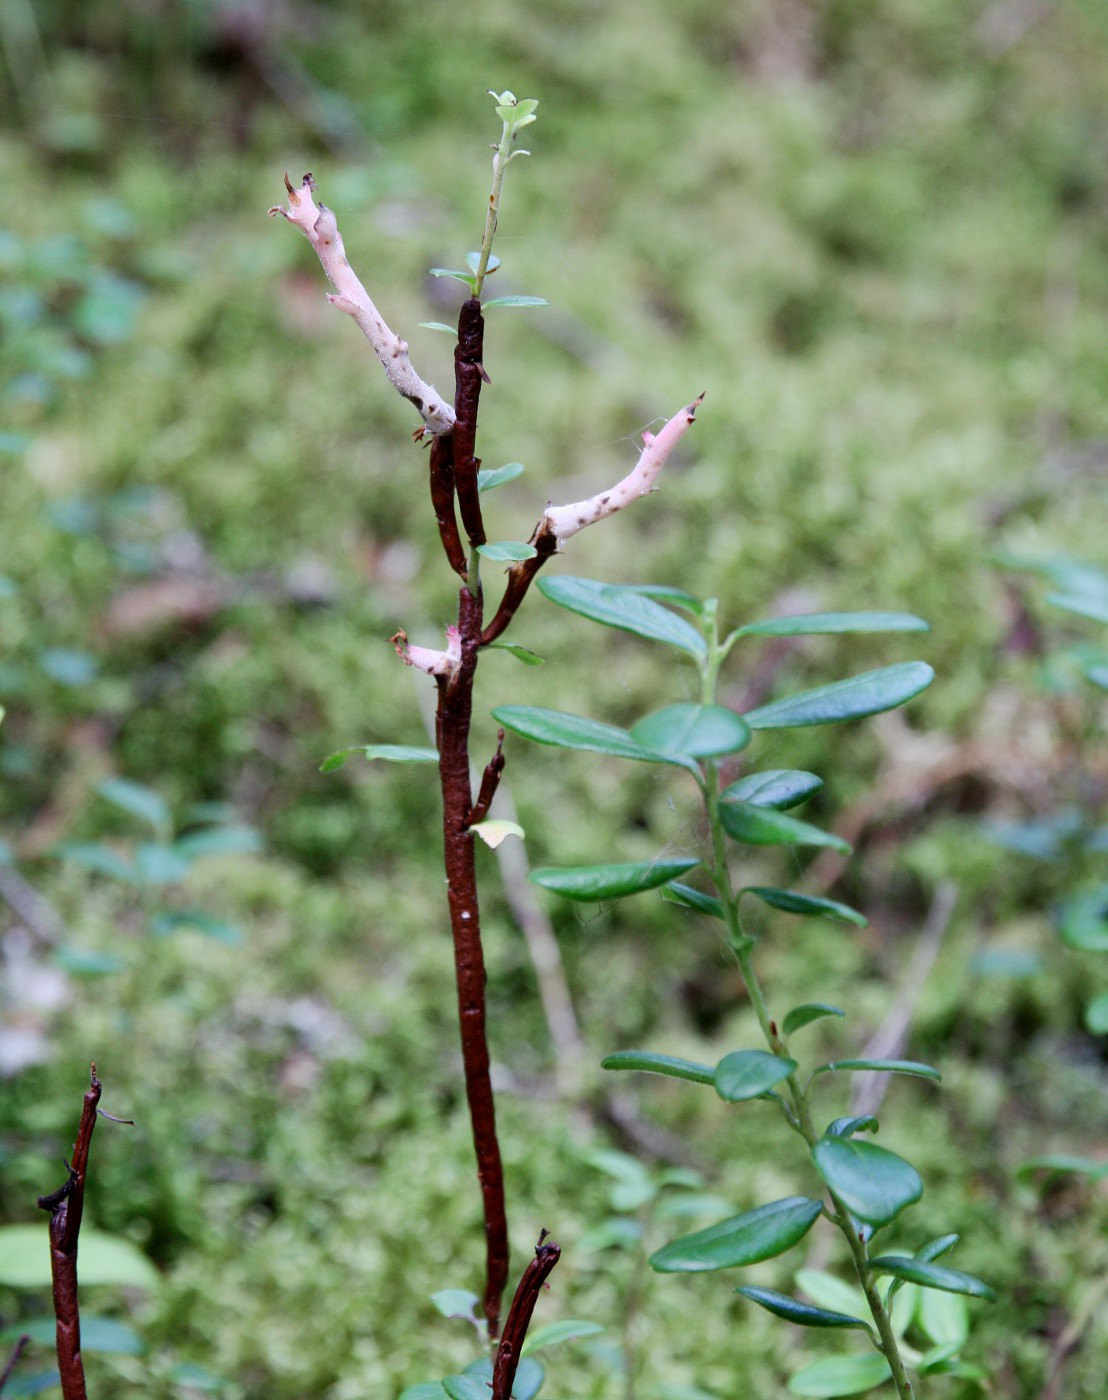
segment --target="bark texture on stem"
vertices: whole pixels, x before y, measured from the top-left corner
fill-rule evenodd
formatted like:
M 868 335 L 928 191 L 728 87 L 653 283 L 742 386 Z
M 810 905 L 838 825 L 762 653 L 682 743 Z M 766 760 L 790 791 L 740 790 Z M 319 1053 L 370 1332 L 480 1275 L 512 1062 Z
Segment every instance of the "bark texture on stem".
M 454 469 L 459 511 L 471 548 L 486 543 L 480 505 L 477 478 L 480 462 L 475 455 L 478 408 L 482 384 L 488 380 L 482 363 L 484 323 L 479 299 L 472 297 L 464 302 L 459 313 L 458 339 L 455 350 L 455 372 L 456 384 L 455 407 L 456 419 L 453 434 Z
M 514 1296 L 494 1363 L 491 1400 L 510 1400 L 512 1389 L 527 1333 L 539 1295 L 547 1278 L 559 1260 L 561 1248 L 554 1242 L 546 1243 L 547 1233 L 544 1229 L 540 1235 L 534 1258 L 529 1264 L 521 1279 Z
M 90 1077 L 90 1088 L 84 1096 L 81 1118 L 67 1181 L 59 1190 L 38 1200 L 39 1207 L 52 1213 L 49 1228 L 54 1309 L 56 1322 L 56 1345 L 63 1400 L 88 1400 L 81 1352 L 77 1273 L 78 1238 L 82 1217 L 85 1185 L 90 1146 L 102 1089 L 93 1064 Z
M 468 742 L 472 711 L 472 693 L 481 629 L 482 605 L 480 594 L 463 587 L 459 595 L 460 666 L 452 676 L 436 678 L 439 689 L 436 728 L 443 807 L 444 859 L 454 952 L 465 1082 L 484 1209 L 487 1269 L 483 1307 L 491 1338 L 498 1336 L 500 1305 L 508 1274 L 508 1240 L 502 1164 L 497 1136 L 486 1029 L 485 985 L 487 980 L 480 931 L 474 839 L 469 831 L 473 800 L 470 782 Z

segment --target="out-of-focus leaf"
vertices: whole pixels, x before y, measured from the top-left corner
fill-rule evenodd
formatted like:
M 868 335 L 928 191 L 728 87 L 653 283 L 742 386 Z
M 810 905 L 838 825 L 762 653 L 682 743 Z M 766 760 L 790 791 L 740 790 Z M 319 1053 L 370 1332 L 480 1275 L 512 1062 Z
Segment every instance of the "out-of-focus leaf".
M 825 1358 L 801 1369 L 790 1378 L 787 1387 L 792 1394 L 804 1397 L 818 1397 L 824 1400 L 861 1393 L 881 1384 L 891 1376 L 890 1364 L 884 1357 L 874 1352 L 861 1355 Z
M 1108 883 L 1076 896 L 1068 902 L 1061 912 L 1059 930 L 1062 940 L 1070 947 L 1087 952 L 1108 952 Z
M 710 1085 L 715 1082 L 715 1071 L 709 1066 L 675 1057 L 644 1051 L 622 1051 L 605 1057 L 600 1064 L 603 1069 L 614 1071 L 638 1071 L 658 1074 Z
M 578 902 L 590 902 L 624 897 L 658 887 L 695 867 L 699 862 L 695 859 L 677 859 L 578 867 L 543 868 L 531 871 L 528 877 L 535 884 Z
M 328 756 L 319 767 L 321 772 L 329 773 L 341 767 L 347 757 L 353 754 L 361 754 L 368 760 L 379 759 L 392 762 L 409 763 L 438 763 L 439 754 L 435 749 L 421 747 L 389 745 L 358 745 L 335 752 Z
M 161 913 L 151 920 L 151 932 L 157 937 L 167 937 L 183 930 L 192 930 L 228 946 L 240 946 L 244 939 L 239 928 L 225 920 L 217 918 L 196 910 L 175 910 Z
M 563 1320 L 547 1324 L 528 1333 L 521 1355 L 526 1356 L 544 1348 L 565 1342 L 602 1333 L 605 1329 L 597 1323 L 581 1320 Z
M 166 829 L 171 821 L 168 805 L 159 793 L 145 786 L 124 778 L 110 778 L 97 783 L 96 790 L 100 796 L 117 807 L 145 821 L 158 830 Z
M 84 843 L 66 842 L 55 848 L 53 854 L 61 860 L 102 875 L 134 884 L 137 878 L 135 870 L 131 863 L 113 849 L 101 843 Z
M 538 555 L 535 547 L 525 542 L 502 541 L 484 544 L 477 546 L 477 552 L 492 562 L 516 562 L 534 558 Z
M 786 616 L 748 624 L 736 629 L 735 637 L 763 636 L 776 637 L 806 635 L 888 632 L 928 632 L 931 628 L 925 620 L 911 614 L 884 612 L 848 612 Z
M 159 1284 L 158 1276 L 147 1258 L 130 1242 L 84 1226 L 80 1238 L 80 1277 L 82 1286 L 105 1284 L 152 1290 Z M 15 1288 L 50 1287 L 51 1281 L 48 1227 L 44 1224 L 0 1227 L 0 1283 Z

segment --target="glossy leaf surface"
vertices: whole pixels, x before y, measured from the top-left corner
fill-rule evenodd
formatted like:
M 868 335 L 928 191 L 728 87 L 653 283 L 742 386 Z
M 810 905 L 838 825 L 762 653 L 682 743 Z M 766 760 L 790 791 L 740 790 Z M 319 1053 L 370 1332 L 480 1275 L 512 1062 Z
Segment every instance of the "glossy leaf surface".
M 901 705 L 925 690 L 934 678 L 933 669 L 924 662 L 899 663 L 769 703 L 743 715 L 750 727 L 757 730 L 807 726 L 848 721 L 883 712 Z
M 622 1051 L 605 1057 L 601 1062 L 601 1068 L 612 1071 L 639 1071 L 658 1074 L 704 1084 L 712 1085 L 715 1081 L 715 1070 L 709 1066 L 675 1057 L 644 1051 Z
M 867 1324 L 858 1318 L 843 1313 L 826 1310 L 769 1289 L 751 1286 L 743 1286 L 734 1290 L 777 1316 L 797 1325 L 816 1328 L 846 1328 L 868 1330 Z
M 802 1239 L 822 1211 L 821 1202 L 799 1196 L 788 1198 L 760 1207 L 679 1239 L 657 1251 L 649 1260 L 656 1272 L 701 1272 L 748 1265 L 783 1253 Z
M 716 1067 L 714 1079 L 717 1092 L 727 1102 L 741 1102 L 757 1098 L 785 1079 L 797 1069 L 797 1061 L 758 1050 L 739 1050 L 731 1053 L 721 1059 Z
M 845 1017 L 842 1009 L 830 1004 L 822 1003 L 805 1003 L 794 1008 L 787 1013 L 783 1022 L 783 1031 L 786 1036 L 817 1020 L 828 1017 Z
M 340 767 L 351 754 L 360 754 L 368 760 L 378 759 L 391 762 L 408 763 L 438 763 L 438 754 L 435 749 L 424 747 L 389 745 L 360 745 L 344 749 L 331 754 L 323 762 L 320 767 L 321 772 L 329 773 Z
M 681 882 L 671 882 L 662 889 L 663 898 L 694 911 L 723 920 L 725 916 L 721 901 L 714 896 L 702 892 Z
M 679 754 L 698 759 L 737 753 L 750 743 L 752 735 L 748 726 L 735 712 L 722 706 L 681 703 L 669 706 L 648 716 L 634 724 L 629 731 L 635 739 L 646 746 L 663 752 Z
M 578 902 L 590 902 L 627 896 L 655 888 L 694 868 L 700 862 L 690 858 L 686 859 L 622 863 L 592 866 L 545 868 L 531 871 L 528 878 L 537 885 Z
M 745 802 L 755 806 L 784 810 L 797 805 L 823 788 L 823 780 L 816 775 L 802 770 L 765 770 L 742 778 L 726 787 L 721 794 L 722 800 Z
M 848 855 L 851 847 L 838 836 L 773 809 L 725 800 L 720 805 L 721 820 L 727 834 L 740 843 L 752 845 L 786 845 L 826 847 Z
M 888 1274 L 923 1287 L 978 1297 L 995 1302 L 996 1294 L 992 1288 L 972 1275 L 943 1265 L 903 1256 L 888 1255 L 874 1258 L 869 1261 L 869 1269 L 876 1274 Z
M 707 644 L 699 631 L 688 622 L 637 590 L 571 576 L 540 579 L 537 587 L 550 601 L 599 623 L 667 644 L 697 658 L 706 654 Z
M 498 468 L 479 470 L 477 476 L 478 491 L 481 493 L 492 490 L 517 478 L 524 473 L 525 469 L 523 463 L 511 462 Z
M 867 1141 L 824 1136 L 811 1150 L 816 1166 L 827 1185 L 843 1200 L 847 1207 L 858 1219 L 877 1227 L 887 1224 L 903 1209 L 920 1198 L 923 1191 L 922 1179 L 912 1165 L 894 1153 Z
M 484 544 L 477 546 L 477 552 L 484 557 L 493 562 L 516 562 L 534 558 L 538 555 L 535 547 L 525 542 L 505 541 Z
M 805 917 L 823 917 L 860 927 L 866 927 L 869 921 L 862 914 L 846 905 L 826 898 L 806 895 L 791 891 L 768 887 L 746 887 L 742 893 L 752 894 L 775 909 Z
M 507 729 L 533 741 L 551 746 L 596 753 L 646 762 L 672 764 L 688 769 L 690 761 L 647 748 L 632 737 L 628 731 L 606 723 L 543 708 L 519 706 L 500 706 L 493 710 L 491 717 Z
M 762 636 L 777 637 L 806 635 L 890 632 L 928 632 L 931 628 L 926 621 L 912 614 L 870 611 L 795 615 L 755 622 L 736 629 L 736 637 Z

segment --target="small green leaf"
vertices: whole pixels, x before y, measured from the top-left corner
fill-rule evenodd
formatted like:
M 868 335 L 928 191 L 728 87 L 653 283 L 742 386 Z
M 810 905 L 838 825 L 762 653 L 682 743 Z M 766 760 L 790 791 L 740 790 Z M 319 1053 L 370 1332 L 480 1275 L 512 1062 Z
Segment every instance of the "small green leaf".
M 915 1253 L 914 1258 L 927 1262 L 933 1261 L 951 1250 L 958 1243 L 960 1236 L 955 1233 L 949 1233 L 930 1242 Z
M 535 547 L 525 542 L 502 541 L 477 545 L 477 552 L 491 561 L 498 562 L 517 562 L 534 558 L 538 555 Z
M 1084 1017 L 1086 1029 L 1093 1035 L 1103 1035 L 1108 1034 L 1108 991 L 1094 998 L 1086 1008 Z
M 812 1153 L 816 1166 L 827 1185 L 835 1192 L 858 1219 L 875 1226 L 887 1225 L 901 1210 L 919 1199 L 923 1191 L 923 1183 L 914 1167 L 896 1154 L 869 1142 L 825 1136 L 814 1145 Z
M 55 847 L 53 854 L 61 860 L 96 873 L 132 884 L 137 882 L 136 872 L 131 864 L 111 848 L 101 843 L 67 843 Z
M 195 910 L 179 910 L 160 914 L 151 921 L 151 932 L 157 937 L 167 937 L 183 929 L 190 929 L 228 946 L 240 946 L 243 941 L 243 934 L 235 925 Z
M 703 616 L 704 606 L 702 601 L 681 589 L 666 585 L 644 584 L 646 585 L 626 585 L 630 590 L 643 596 L 681 608 L 697 617 Z
M 254 827 L 234 824 L 209 827 L 188 833 L 174 841 L 173 849 L 183 858 L 190 861 L 201 858 L 248 854 L 255 854 L 263 850 L 263 841 L 260 834 Z
M 82 1286 L 105 1284 L 144 1289 L 154 1289 L 160 1280 L 148 1259 L 131 1242 L 90 1229 L 85 1225 L 80 1236 L 80 1276 Z M 44 1224 L 0 1227 L 0 1283 L 18 1289 L 51 1286 L 49 1228 Z
M 551 601 L 593 621 L 652 640 L 660 641 L 698 658 L 706 655 L 707 645 L 701 633 L 684 619 L 634 589 L 571 576 L 540 579 L 538 590 Z
M 525 472 L 524 464 L 512 462 L 496 469 L 479 470 L 477 475 L 478 489 L 480 493 L 490 491 L 519 477 Z
M 934 677 L 933 669 L 925 663 L 916 661 L 886 667 L 767 704 L 745 714 L 746 722 L 755 730 L 807 726 L 848 721 L 886 711 L 909 701 L 929 686 Z
M 81 1352 L 138 1356 L 144 1354 L 145 1346 L 140 1337 L 129 1326 L 114 1319 L 81 1315 Z M 56 1321 L 52 1315 L 31 1319 L 27 1319 L 0 1331 L 0 1343 L 16 1342 L 21 1335 L 28 1335 L 35 1344 L 54 1347 L 56 1334 Z
M 709 1066 L 666 1055 L 642 1051 L 623 1051 L 607 1056 L 601 1062 L 601 1068 L 612 1071 L 631 1070 L 658 1074 L 708 1085 L 715 1084 L 715 1071 Z
M 1017 1177 L 1024 1179 L 1039 1170 L 1054 1173 L 1072 1173 L 1089 1176 L 1094 1182 L 1108 1175 L 1108 1160 L 1098 1160 L 1085 1158 L 1070 1154 L 1056 1153 L 1036 1157 L 1021 1165 L 1017 1172 Z
M 779 1317 L 797 1325 L 815 1328 L 849 1328 L 870 1331 L 866 1323 L 857 1318 L 843 1313 L 824 1310 L 775 1291 L 759 1287 L 743 1286 L 734 1290 Z
M 488 649 L 502 650 L 512 655 L 523 664 L 529 666 L 536 666 L 544 664 L 546 659 L 518 644 L 497 640 L 488 644 Z
M 1099 622 L 1108 623 L 1108 596 L 1096 596 L 1092 594 L 1067 594 L 1054 593 L 1047 595 L 1046 602 L 1080 616 Z
M 658 887 L 700 864 L 695 858 L 576 867 L 543 868 L 531 871 L 528 877 L 530 881 L 546 889 L 578 902 L 593 902 L 624 897 Z
M 461 281 L 469 286 L 472 292 L 476 287 L 476 278 L 471 274 L 462 270 L 439 268 L 430 268 L 430 275 L 440 278 L 449 278 Z
M 475 1310 L 480 1301 L 477 1295 L 467 1290 L 451 1288 L 440 1290 L 431 1295 L 431 1300 L 437 1310 L 447 1319 L 459 1319 L 475 1322 L 476 1318 Z
M 454 337 L 458 334 L 456 327 L 450 325 L 442 322 L 433 321 L 429 322 L 418 323 L 421 328 L 431 329 L 438 332 L 442 332 Z
M 847 1059 L 824 1064 L 815 1069 L 812 1074 L 812 1078 L 820 1074 L 832 1072 L 876 1071 L 900 1074 L 928 1079 L 941 1084 L 941 1073 L 936 1069 L 923 1063 L 905 1060 L 889 1059 Z
M 169 826 L 170 820 L 169 806 L 159 793 L 143 785 L 121 778 L 110 778 L 97 783 L 96 790 L 100 796 L 117 807 L 145 821 L 159 831 Z
M 863 1131 L 877 1132 L 879 1127 L 878 1120 L 871 1114 L 861 1116 L 849 1116 L 836 1118 L 830 1123 L 825 1131 L 825 1136 L 830 1137 L 849 1138 Z
M 806 917 L 823 917 L 865 928 L 869 921 L 857 911 L 839 902 L 821 897 L 804 895 L 791 891 L 768 887 L 746 887 L 740 892 L 753 895 L 776 909 Z
M 526 836 L 523 828 L 515 822 L 503 819 L 490 819 L 469 828 L 470 832 L 481 839 L 490 849 L 497 849 L 508 836 L 514 836 L 522 840 Z
M 357 745 L 335 752 L 328 756 L 321 765 L 320 772 L 330 773 L 341 767 L 347 757 L 353 754 L 361 754 L 368 760 L 379 759 L 392 762 L 411 763 L 437 763 L 439 756 L 435 749 L 409 746 L 385 745 Z
M 664 708 L 638 721 L 629 731 L 636 740 L 649 748 L 698 759 L 738 753 L 750 743 L 752 735 L 744 721 L 733 711 L 722 706 L 679 703 Z
M 662 897 L 668 901 L 721 920 L 725 918 L 722 904 L 718 898 L 702 892 L 680 882 L 671 882 L 662 888 Z
M 173 847 L 158 843 L 140 843 L 134 851 L 134 867 L 140 883 L 150 886 L 159 886 L 179 883 L 188 876 L 191 866 L 190 860 L 178 853 Z
M 797 1195 L 771 1203 L 681 1238 L 657 1251 L 648 1261 L 655 1271 L 664 1273 L 709 1271 L 752 1264 L 785 1252 L 803 1238 L 822 1211 L 821 1202 Z
M 442 1388 L 451 1400 L 489 1400 L 489 1389 L 486 1383 L 475 1377 L 462 1374 L 447 1377 L 442 1380 Z
M 472 251 L 466 254 L 465 261 L 471 273 L 476 274 L 480 265 L 481 255 L 479 251 Z M 495 255 L 490 254 L 486 266 L 486 274 L 490 274 L 501 266 L 501 260 Z
M 873 1273 L 891 1275 L 922 1287 L 982 1298 L 994 1302 L 997 1294 L 988 1285 L 971 1275 L 945 1266 L 908 1257 L 889 1255 L 871 1259 L 867 1265 Z
M 833 1005 L 824 1003 L 805 1003 L 790 1010 L 785 1016 L 782 1029 L 785 1036 L 789 1036 L 801 1028 L 819 1019 L 835 1016 L 844 1017 L 845 1013 L 839 1008 Z
M 787 1387 L 792 1394 L 804 1397 L 817 1397 L 823 1400 L 858 1394 L 880 1385 L 891 1376 L 891 1369 L 886 1358 L 873 1352 L 860 1355 L 825 1358 L 801 1369 L 790 1378 Z
M 720 805 L 720 815 L 725 831 L 737 842 L 752 845 L 789 845 L 826 847 L 848 855 L 851 849 L 848 843 L 833 834 L 773 809 L 740 802 L 724 801 Z
M 869 1316 L 868 1305 L 861 1289 L 823 1270 L 801 1268 L 795 1273 L 795 1283 L 815 1304 L 827 1310 L 841 1312 L 864 1321 Z
M 1067 945 L 1080 951 L 1093 952 L 1108 952 L 1108 885 L 1102 885 L 1073 897 L 1061 910 L 1059 931 L 1062 939 Z
M 42 670 L 55 682 L 66 687 L 77 688 L 89 684 L 96 676 L 99 670 L 99 664 L 96 658 L 89 653 L 76 648 L 54 647 L 42 651 L 38 658 Z
M 789 616 L 752 623 L 736 629 L 735 637 L 763 636 L 776 637 L 807 635 L 884 632 L 930 632 L 930 625 L 922 619 L 911 614 L 884 612 L 848 612 Z
M 758 1050 L 739 1050 L 731 1053 L 722 1058 L 716 1066 L 714 1080 L 717 1093 L 727 1102 L 741 1102 L 757 1098 L 795 1072 L 798 1066 L 795 1060 Z
M 562 1320 L 545 1325 L 530 1332 L 520 1354 L 525 1357 L 532 1353 L 544 1348 L 565 1342 L 599 1334 L 605 1330 L 601 1325 L 592 1322 L 581 1320 Z
M 767 770 L 749 775 L 727 786 L 721 794 L 722 800 L 744 802 L 754 806 L 778 809 L 788 809 L 804 801 L 823 787 L 823 780 L 814 774 L 799 770 Z
M 441 1381 L 418 1383 L 405 1388 L 399 1396 L 399 1400 L 450 1400 Z
M 548 300 L 540 297 L 521 295 L 509 295 L 491 299 L 483 303 L 482 310 L 486 311 L 493 308 L 504 307 L 541 307 L 550 305 Z
M 582 717 L 536 707 L 500 706 L 493 710 L 492 717 L 506 728 L 538 743 L 580 751 L 593 752 L 645 762 L 671 764 L 698 772 L 695 763 L 679 756 L 664 754 L 646 747 L 633 738 L 629 732 L 618 727 Z
M 969 1310 L 961 1293 L 924 1288 L 920 1293 L 916 1314 L 920 1328 L 936 1346 L 952 1346 L 956 1353 L 968 1340 L 970 1329 Z

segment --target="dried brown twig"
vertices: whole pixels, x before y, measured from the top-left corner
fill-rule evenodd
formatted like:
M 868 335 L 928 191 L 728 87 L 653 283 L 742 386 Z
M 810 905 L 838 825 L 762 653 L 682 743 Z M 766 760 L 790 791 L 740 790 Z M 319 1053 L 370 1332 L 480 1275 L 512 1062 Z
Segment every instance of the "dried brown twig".
M 560 1257 L 560 1247 L 554 1242 L 546 1243 L 547 1231 L 543 1230 L 540 1235 L 534 1258 L 525 1271 L 516 1290 L 497 1352 L 494 1364 L 491 1400 L 510 1400 L 513 1385 L 530 1322 L 541 1290 Z

